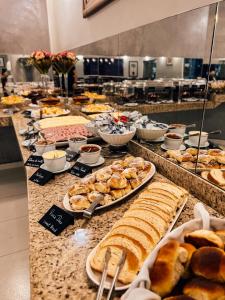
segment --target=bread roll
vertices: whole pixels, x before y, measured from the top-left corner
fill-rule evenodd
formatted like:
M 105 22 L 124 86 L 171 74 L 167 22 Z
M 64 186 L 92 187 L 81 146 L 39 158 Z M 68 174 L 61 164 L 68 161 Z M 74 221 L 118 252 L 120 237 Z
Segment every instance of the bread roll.
M 88 199 L 91 203 L 99 199 L 99 198 L 101 199 L 100 202 L 101 204 L 101 202 L 104 198 L 104 196 L 100 193 L 95 191 L 91 191 L 93 192 L 87 194 L 87 197 Z
M 221 297 L 225 296 L 225 290 L 223 286 L 217 283 L 207 280 L 203 278 L 194 278 L 184 286 L 183 291 L 184 294 L 188 296 L 192 297 L 197 300 L 217 300 L 221 299 Z
M 130 179 L 130 181 L 129 181 L 132 188 L 133 189 L 137 188 L 141 183 L 140 179 L 136 178 L 134 179 Z
M 185 268 L 184 272 L 182 276 L 184 278 L 189 278 L 190 276 L 190 272 L 189 268 L 191 261 L 192 256 L 193 254 L 196 250 L 196 248 L 192 245 L 188 243 L 181 243 L 180 246 L 181 247 L 185 248 L 187 250 L 188 254 L 187 262 L 185 264 L 184 268 Z
M 118 199 L 124 196 L 124 194 L 123 190 L 119 189 L 117 190 L 112 190 L 111 189 L 110 194 L 114 199 Z
M 103 169 L 97 172 L 96 175 L 96 180 L 99 181 L 107 181 L 111 176 L 112 172 L 111 168 L 106 168 L 108 169 Z
M 223 240 L 222 242 L 221 238 L 212 231 L 206 230 L 196 230 L 196 231 L 189 233 L 186 234 L 184 238 L 185 242 L 193 244 L 196 248 L 202 247 L 205 246 L 209 246 L 221 248 L 223 249 L 224 247 Z
M 110 191 L 110 187 L 104 182 L 97 182 L 93 185 L 95 186 L 95 190 L 99 192 L 100 193 L 108 194 Z
M 137 169 L 135 168 L 126 168 L 122 173 L 123 176 L 127 179 L 132 179 L 137 178 Z
M 220 230 L 215 232 L 217 236 L 218 235 L 220 237 L 224 244 L 225 247 L 225 230 Z
M 73 186 L 73 187 L 69 189 L 68 193 L 70 197 L 74 196 L 75 195 L 86 194 L 90 191 L 89 190 L 88 186 L 83 184 L 77 183 Z
M 194 274 L 211 280 L 223 283 L 225 282 L 225 255 L 224 251 L 218 248 L 214 247 L 203 247 L 194 252 L 194 253 L 191 260 L 191 268 Z
M 157 257 L 151 270 L 150 269 L 151 290 L 162 297 L 168 296 L 178 282 L 184 272 L 184 268 L 183 264 L 187 261 L 188 255 L 187 250 L 181 247 L 178 241 L 171 240 L 159 250 Z
M 127 184 L 128 184 L 127 180 L 124 176 L 117 174 L 113 174 L 109 180 L 107 182 L 108 186 L 114 189 L 121 189 L 126 188 Z
M 86 196 L 80 195 L 74 195 L 76 196 L 72 196 L 69 200 L 70 205 L 73 210 L 80 210 L 85 209 L 90 207 L 90 203 L 87 198 Z

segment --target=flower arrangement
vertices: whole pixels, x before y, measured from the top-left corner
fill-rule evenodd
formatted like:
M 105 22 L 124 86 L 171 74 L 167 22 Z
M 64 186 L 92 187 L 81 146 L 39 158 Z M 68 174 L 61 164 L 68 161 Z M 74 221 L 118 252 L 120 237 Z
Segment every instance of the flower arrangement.
M 65 74 L 69 72 L 72 67 L 77 61 L 76 55 L 72 52 L 68 51 L 64 51 L 57 54 L 52 55 L 52 57 L 51 57 L 53 65 L 55 69 L 58 73 L 62 73 Z
M 42 74 L 47 74 L 52 62 L 51 57 L 51 53 L 47 51 L 41 50 L 36 50 L 38 51 L 33 51 L 29 59 L 30 64 L 34 65 L 37 70 Z

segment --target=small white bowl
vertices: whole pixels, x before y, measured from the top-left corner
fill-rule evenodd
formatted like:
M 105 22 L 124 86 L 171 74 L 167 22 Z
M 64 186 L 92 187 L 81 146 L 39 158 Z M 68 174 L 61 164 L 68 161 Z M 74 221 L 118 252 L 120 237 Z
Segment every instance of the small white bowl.
M 56 150 L 52 151 L 46 152 L 43 154 L 44 163 L 49 171 L 52 172 L 56 172 L 64 169 L 64 168 L 66 164 L 66 152 L 62 150 Z
M 142 128 L 137 128 L 136 132 L 138 137 L 143 140 L 152 141 L 156 140 L 164 136 L 166 133 L 168 129 L 168 125 L 163 123 L 161 124 L 165 125 L 165 129 L 158 128 L 154 129 Z
M 69 146 L 70 150 L 71 150 L 78 153 L 80 149 L 81 146 L 87 144 L 87 139 L 86 137 L 77 135 L 77 136 L 68 140 L 69 144 Z M 82 140 L 80 141 L 73 140 L 77 138 L 82 138 Z
M 176 150 L 180 149 L 180 147 L 182 144 L 183 140 L 183 136 L 181 134 L 173 133 L 168 133 L 164 135 L 165 138 L 164 143 L 167 148 L 172 150 Z M 175 135 L 177 136 L 177 138 L 173 138 L 169 136 L 172 135 L 170 136 Z
M 189 140 L 192 145 L 197 146 L 199 141 L 199 137 L 200 139 L 200 146 L 205 146 L 205 145 L 208 141 L 208 133 L 206 132 L 202 132 L 201 135 L 201 139 L 200 136 L 200 131 L 189 131 Z
M 101 147 L 99 145 L 93 144 L 89 144 L 81 146 L 79 150 L 80 150 L 80 155 L 83 162 L 89 164 L 93 164 L 97 162 L 99 160 L 101 151 Z M 86 152 L 82 150 L 89 147 L 94 147 L 98 149 L 97 151 L 91 152 Z
M 35 143 L 34 145 L 36 150 L 37 154 L 41 156 L 46 152 L 52 151 L 55 150 L 55 146 L 56 147 L 54 143 L 46 145 L 39 145 Z
M 98 134 L 99 132 L 100 137 L 106 142 L 111 145 L 115 146 L 119 146 L 126 145 L 134 136 L 136 132 L 136 128 L 135 127 L 131 127 L 131 129 L 128 133 L 118 134 L 113 134 L 104 132 L 99 129 Z

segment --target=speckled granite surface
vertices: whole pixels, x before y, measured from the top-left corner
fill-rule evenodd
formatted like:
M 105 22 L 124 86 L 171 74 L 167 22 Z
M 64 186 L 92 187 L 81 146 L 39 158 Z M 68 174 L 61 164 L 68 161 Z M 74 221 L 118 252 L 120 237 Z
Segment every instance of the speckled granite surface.
M 77 218 L 74 225 L 67 228 L 60 236 L 56 237 L 39 225 L 38 221 L 53 203 L 62 207 L 62 198 L 68 188 L 74 181 L 75 177 L 67 173 L 58 175 L 55 179 L 42 187 L 28 181 L 28 195 L 30 242 L 30 264 L 31 286 L 31 300 L 62 300 L 66 299 L 75 300 L 90 300 L 95 299 L 96 289 L 94 285 L 88 280 L 85 270 L 85 264 L 87 256 L 90 252 L 104 236 L 112 226 L 123 214 L 131 204 L 136 195 L 121 204 L 97 214 L 89 221 L 85 221 Z M 190 195 L 187 204 L 178 220 L 177 226 L 189 220 L 193 217 L 193 206 L 199 201 Z M 18 130 L 25 127 L 27 121 L 18 114 L 13 116 L 13 122 L 17 135 Z M 30 153 L 22 147 L 20 148 L 25 162 Z M 26 167 L 28 178 L 37 169 Z M 156 174 L 153 180 L 168 180 L 159 174 Z M 211 215 L 220 216 L 213 209 L 207 207 Z M 18 134 L 17 137 L 20 144 L 22 139 Z

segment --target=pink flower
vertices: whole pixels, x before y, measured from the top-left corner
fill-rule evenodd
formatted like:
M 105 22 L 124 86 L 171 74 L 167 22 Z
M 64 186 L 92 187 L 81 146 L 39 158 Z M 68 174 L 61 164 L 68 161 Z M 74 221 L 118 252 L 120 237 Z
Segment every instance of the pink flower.
M 37 51 L 35 55 L 35 59 L 40 60 L 45 58 L 45 56 L 43 52 L 44 51 Z
M 67 58 L 72 59 L 70 60 L 75 60 L 75 54 L 71 52 L 67 52 Z

